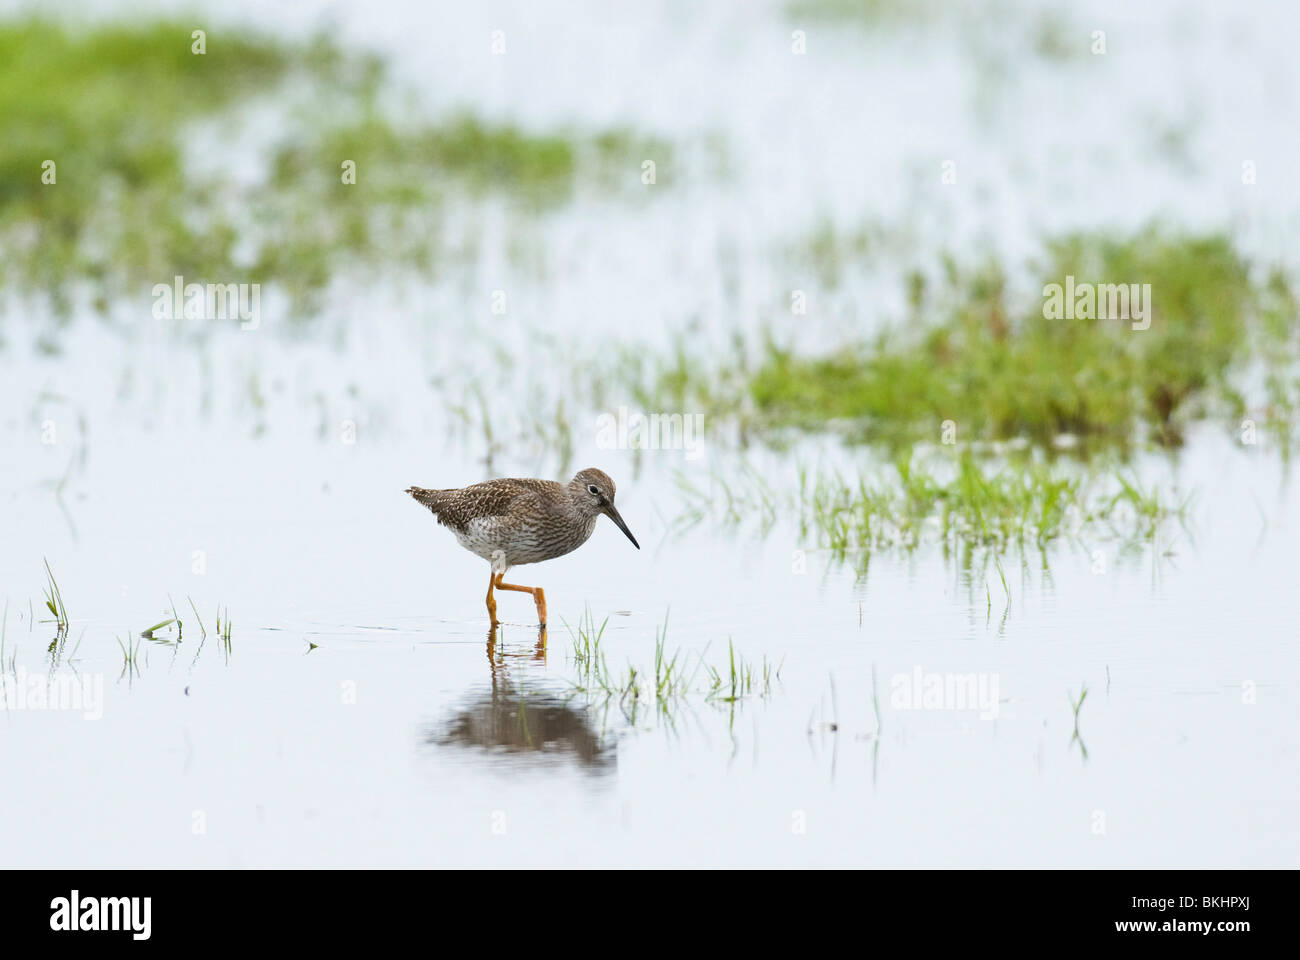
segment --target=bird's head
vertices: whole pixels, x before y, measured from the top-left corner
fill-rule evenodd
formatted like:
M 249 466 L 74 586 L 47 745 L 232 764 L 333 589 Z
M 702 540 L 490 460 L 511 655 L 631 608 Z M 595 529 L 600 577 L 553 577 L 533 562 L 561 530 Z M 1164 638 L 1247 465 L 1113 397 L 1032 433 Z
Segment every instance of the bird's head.
M 578 472 L 570 482 L 569 489 L 574 501 L 585 515 L 593 517 L 603 514 L 609 517 L 639 550 L 639 545 L 614 505 L 615 485 L 612 479 L 600 469 L 588 468 Z

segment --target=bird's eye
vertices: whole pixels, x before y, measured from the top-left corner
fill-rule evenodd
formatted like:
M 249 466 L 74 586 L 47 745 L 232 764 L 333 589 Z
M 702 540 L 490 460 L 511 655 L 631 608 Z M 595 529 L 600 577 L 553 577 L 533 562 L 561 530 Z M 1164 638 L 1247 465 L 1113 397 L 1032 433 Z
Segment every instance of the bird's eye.
M 593 495 L 598 495 L 599 492 L 597 487 L 593 484 L 588 486 L 589 493 Z

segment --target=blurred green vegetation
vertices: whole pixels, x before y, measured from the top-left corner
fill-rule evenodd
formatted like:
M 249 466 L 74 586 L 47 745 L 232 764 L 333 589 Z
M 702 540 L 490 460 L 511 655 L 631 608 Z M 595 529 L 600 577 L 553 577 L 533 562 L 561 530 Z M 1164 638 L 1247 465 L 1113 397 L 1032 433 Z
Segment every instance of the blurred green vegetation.
M 1008 302 L 1006 270 L 995 261 L 965 272 L 948 259 L 941 289 L 929 292 L 916 276 L 908 277 L 914 316 L 872 338 L 823 355 L 806 356 L 770 332 L 756 351 L 741 343 L 734 353 L 748 358 L 711 370 L 683 349 L 651 371 L 639 370 L 646 402 L 745 420 L 747 429 L 767 432 L 791 427 L 816 431 L 838 423 L 852 440 L 904 447 L 916 442 L 939 442 L 942 422 L 954 421 L 959 442 L 1025 439 L 1045 446 L 1067 434 L 1096 446 L 1125 446 L 1148 440 L 1167 447 L 1180 444 L 1188 422 L 1218 416 L 1236 428 L 1248 414 L 1289 436 L 1297 397 L 1297 304 L 1287 277 L 1276 270 L 1259 279 L 1225 236 L 1171 234 L 1153 226 L 1127 237 L 1079 232 L 1048 243 L 1043 262 L 1033 268 L 1039 288 L 1074 275 L 1076 282 L 1151 284 L 1150 327 L 1141 331 L 1120 319 L 1048 319 L 1041 298 L 1016 306 Z
M 30 20 L 0 27 L 0 105 L 5 125 L 4 153 L 0 155 L 0 208 L 10 215 L 28 213 L 63 215 L 96 198 L 95 190 L 104 179 L 114 178 L 130 189 L 158 181 L 173 183 L 180 177 L 180 158 L 174 132 L 183 118 L 202 116 L 280 77 L 288 64 L 285 52 L 262 40 L 224 37 L 204 57 L 190 53 L 190 30 L 172 23 L 134 27 L 109 26 L 77 37 L 49 21 Z M 47 190 L 37 174 L 47 158 L 59 164 L 62 190 Z
M 179 128 L 279 78 L 289 65 L 286 53 L 270 44 L 242 36 L 213 42 L 206 57 L 190 53 L 190 28 L 164 23 L 131 27 L 110 25 L 79 35 L 44 19 L 0 25 L 0 116 L 4 117 L 4 143 L 0 158 L 0 266 L 5 284 L 48 291 L 63 309 L 68 305 L 68 285 L 75 277 L 102 282 L 112 271 L 139 268 L 150 274 L 159 245 L 173 250 L 178 272 L 193 263 L 219 258 L 233 240 L 219 229 L 199 232 L 184 221 L 181 199 L 189 186 L 182 168 Z M 45 161 L 54 161 L 54 184 L 42 182 Z
M 424 198 L 419 186 L 432 170 L 466 179 L 472 187 L 532 188 L 538 186 L 566 187 L 575 172 L 575 150 L 569 139 L 556 135 L 529 136 L 514 127 L 487 128 L 472 116 L 462 115 L 442 126 L 399 131 L 379 115 L 371 114 L 358 121 L 322 129 L 308 142 L 285 147 L 276 155 L 272 183 L 277 189 L 290 190 L 305 180 L 321 177 L 321 188 L 337 180 L 337 168 L 322 168 L 318 162 L 321 156 L 350 158 L 370 176 L 370 171 L 384 170 L 376 195 L 396 202 L 415 202 Z
M 1008 450 L 1005 455 L 979 456 L 969 447 L 917 447 L 883 459 L 870 450 L 864 459 L 838 470 L 797 462 L 798 485 L 793 488 L 743 460 L 723 466 L 713 463 L 706 479 L 680 471 L 677 480 L 685 507 L 673 524 L 680 530 L 707 521 L 732 529 L 749 528 L 765 536 L 784 518 L 796 518 L 800 541 L 827 549 L 836 561 L 852 560 L 863 577 L 874 552 L 895 549 L 910 551 L 929 545 L 942 545 L 945 555 L 959 549 L 964 566 L 992 561 L 1007 553 L 1038 553 L 1044 569 L 1048 566 L 1048 549 L 1059 541 L 1110 540 L 1126 551 L 1174 530 L 1172 520 L 1186 525 L 1193 498 L 1143 483 L 1114 456 L 1102 456 L 1086 463 L 1053 461 L 1040 449 Z
M 205 54 L 192 53 L 191 25 L 170 21 L 84 27 L 33 18 L 0 24 L 0 112 L 5 126 L 0 161 L 0 280 L 8 290 L 48 295 L 57 315 L 67 317 L 81 296 L 105 312 L 113 299 L 181 275 L 202 282 L 254 282 L 277 285 L 290 295 L 294 316 L 309 316 L 338 272 L 379 264 L 435 267 L 442 211 L 451 200 L 496 191 L 534 213 L 568 200 L 578 179 L 602 189 L 636 183 L 643 158 L 668 159 L 669 145 L 621 130 L 529 132 L 464 114 L 437 121 L 404 113 L 399 122 L 384 109 L 390 91 L 378 59 L 344 52 L 325 36 L 300 44 L 280 43 L 246 31 L 207 31 Z M 355 184 L 344 184 L 342 163 L 356 163 Z M 55 162 L 55 183 L 42 182 L 45 161 Z
M 880 26 L 898 23 L 914 23 L 927 21 L 943 11 L 943 5 L 932 0 L 789 0 L 786 5 L 786 18 L 796 21 L 836 21 L 855 22 L 863 25 Z

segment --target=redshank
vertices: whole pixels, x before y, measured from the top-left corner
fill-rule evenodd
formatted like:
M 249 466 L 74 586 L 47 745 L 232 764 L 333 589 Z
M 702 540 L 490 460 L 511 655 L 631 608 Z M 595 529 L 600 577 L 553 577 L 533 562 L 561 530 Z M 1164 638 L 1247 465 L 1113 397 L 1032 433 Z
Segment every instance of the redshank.
M 639 545 L 614 505 L 615 483 L 600 469 L 590 468 L 579 471 L 568 483 L 537 479 L 495 479 L 460 488 L 434 489 L 411 487 L 405 491 L 435 514 L 440 524 L 450 528 L 462 546 L 492 563 L 486 603 L 493 627 L 497 624 L 494 589 L 524 592 L 534 596 L 540 626 L 546 627 L 547 618 L 545 596 L 541 587 L 528 587 L 503 582 L 503 576 L 510 567 L 549 560 L 572 552 L 592 537 L 599 515 L 607 515 L 639 550 Z

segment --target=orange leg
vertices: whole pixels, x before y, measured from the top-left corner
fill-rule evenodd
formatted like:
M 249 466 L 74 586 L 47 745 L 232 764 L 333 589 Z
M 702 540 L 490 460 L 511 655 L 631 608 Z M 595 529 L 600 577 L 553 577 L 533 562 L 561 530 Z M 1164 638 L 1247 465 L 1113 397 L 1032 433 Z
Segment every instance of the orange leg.
M 497 607 L 493 592 L 494 583 L 497 578 L 495 574 L 490 574 L 489 586 L 486 598 L 486 603 L 490 616 L 491 627 L 495 627 L 498 623 L 496 612 Z
M 502 579 L 505 574 L 497 574 L 492 584 L 498 589 L 529 593 L 533 596 L 536 605 L 540 626 L 544 628 L 547 622 L 547 613 L 544 592 L 541 587 L 530 587 L 504 583 Z

